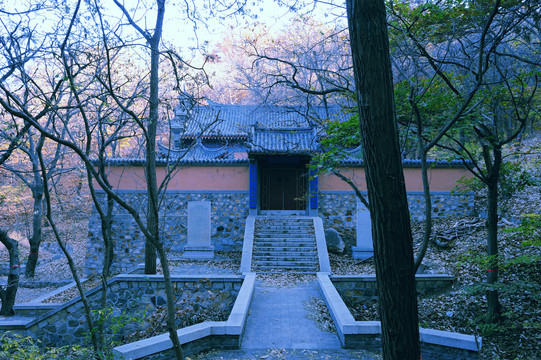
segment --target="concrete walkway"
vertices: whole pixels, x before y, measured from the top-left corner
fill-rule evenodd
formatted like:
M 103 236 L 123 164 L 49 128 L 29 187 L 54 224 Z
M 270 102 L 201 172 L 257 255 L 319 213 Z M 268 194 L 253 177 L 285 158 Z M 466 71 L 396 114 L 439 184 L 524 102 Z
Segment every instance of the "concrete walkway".
M 254 359 L 277 360 L 346 360 L 350 359 L 373 360 L 379 357 L 373 353 L 362 350 L 350 350 L 342 349 L 338 338 L 336 334 L 320 330 L 314 321 L 307 318 L 308 312 L 304 303 L 314 297 L 320 298 L 317 281 L 298 284 L 293 287 L 283 287 L 277 288 L 264 286 L 258 280 L 255 290 L 240 349 L 227 351 L 219 350 L 201 354 L 192 357 L 193 360 L 243 360 Z
M 313 281 L 288 288 L 279 288 L 263 287 L 260 282 L 256 283 L 256 287 L 246 325 L 245 333 L 241 343 L 241 349 L 340 349 L 338 335 L 318 329 L 315 322 L 307 318 L 307 311 L 303 303 L 314 297 L 320 297 L 317 287 L 317 282 Z
M 380 354 L 362 350 L 350 350 L 342 349 L 337 335 L 319 329 L 314 321 L 307 318 L 308 312 L 305 303 L 314 297 L 321 298 L 316 280 L 285 287 L 274 287 L 264 285 L 259 279 L 257 281 L 244 333 L 239 350 L 215 350 L 191 356 L 191 360 L 250 360 L 254 359 L 277 360 L 346 360 L 350 359 L 369 360 L 382 359 Z M 175 266 L 173 271 L 178 273 L 195 275 L 199 274 L 231 274 L 236 272 L 211 266 L 213 265 L 188 263 Z

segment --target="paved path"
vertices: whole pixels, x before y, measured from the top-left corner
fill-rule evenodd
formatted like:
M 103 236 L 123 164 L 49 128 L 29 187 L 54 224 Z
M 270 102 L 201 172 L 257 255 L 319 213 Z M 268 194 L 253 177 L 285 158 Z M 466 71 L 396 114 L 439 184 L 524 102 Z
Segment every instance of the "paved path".
M 340 349 L 340 343 L 336 334 L 323 331 L 317 328 L 316 323 L 306 317 L 307 311 L 303 303 L 314 297 L 319 297 L 316 281 L 300 284 L 295 287 L 287 288 L 277 288 L 263 287 L 258 281 L 255 291 L 246 325 L 245 333 L 241 343 L 241 349 L 264 349 L 268 348 L 289 349 Z
M 362 350 L 350 350 L 342 349 L 338 338 L 336 334 L 320 330 L 314 321 L 307 318 L 308 312 L 304 303 L 314 297 L 321 298 L 318 287 L 317 281 L 301 283 L 288 287 L 276 287 L 264 286 L 258 279 L 246 324 L 245 331 L 241 343 L 241 350 L 217 350 L 206 352 L 189 357 L 193 360 L 250 360 L 254 359 L 275 360 L 344 360 L 353 359 L 368 360 L 381 359 L 380 355 Z M 217 268 L 208 264 L 180 263 L 173 267 L 173 272 L 184 274 L 232 274 L 237 272 L 227 269 Z
M 254 359 L 277 360 L 345 360 L 353 359 L 374 360 L 377 355 L 363 350 L 350 350 L 342 349 L 337 334 L 323 331 L 317 328 L 316 323 L 306 317 L 308 313 L 304 303 L 314 297 L 320 297 L 316 281 L 298 284 L 294 287 L 282 288 L 264 287 L 258 280 L 255 290 L 240 349 L 227 351 L 219 350 L 200 354 L 191 358 L 195 360 L 250 360 Z

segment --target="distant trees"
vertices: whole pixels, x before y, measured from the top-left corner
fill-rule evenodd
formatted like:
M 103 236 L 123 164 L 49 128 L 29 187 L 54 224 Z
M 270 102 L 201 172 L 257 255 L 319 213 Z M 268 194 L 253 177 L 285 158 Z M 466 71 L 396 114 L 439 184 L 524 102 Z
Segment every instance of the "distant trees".
M 33 201 L 32 224 L 32 234 L 29 239 L 30 249 L 24 276 L 30 278 L 35 276 L 35 270 L 39 256 L 39 249 L 42 239 L 43 197 L 43 181 L 39 158 L 39 154 L 44 152 L 45 137 L 41 134 L 35 137 L 33 128 L 29 128 L 26 137 L 26 141 L 18 146 L 18 157 L 19 163 L 23 166 L 12 165 L 8 162 L 3 163 L 3 167 L 16 177 L 31 190 Z M 44 174 L 50 179 L 57 173 L 57 165 L 61 159 L 64 148 L 57 144 L 55 148 L 49 149 L 49 153 L 45 164 L 47 168 Z
M 345 99 L 344 94 L 349 94 L 354 87 L 349 46 L 349 38 L 346 27 L 338 23 L 333 27 L 307 16 L 297 15 L 288 28 L 278 32 L 272 32 L 264 24 L 259 24 L 249 31 L 243 30 L 231 31 L 217 47 L 214 54 L 216 60 L 208 68 L 229 69 L 229 74 L 224 77 L 212 77 L 211 84 L 218 90 L 235 87 L 240 95 L 225 98 L 217 91 L 208 92 L 212 97 L 225 102 L 242 103 L 262 103 L 288 105 L 297 104 L 322 105 L 339 102 L 343 103 Z

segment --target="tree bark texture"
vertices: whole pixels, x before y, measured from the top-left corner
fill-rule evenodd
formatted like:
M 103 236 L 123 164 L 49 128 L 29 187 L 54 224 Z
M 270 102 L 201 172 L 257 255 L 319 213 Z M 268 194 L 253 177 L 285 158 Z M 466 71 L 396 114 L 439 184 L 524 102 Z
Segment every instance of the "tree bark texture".
M 487 219 L 487 253 L 488 257 L 487 278 L 487 283 L 489 287 L 486 294 L 487 300 L 487 312 L 489 322 L 495 322 L 500 318 L 501 308 L 499 301 L 498 290 L 489 288 L 498 282 L 499 263 L 497 223 L 498 223 L 498 184 L 502 160 L 501 148 L 494 146 L 493 151 L 494 158 L 492 164 L 485 156 L 485 164 L 487 167 L 487 186 L 488 190 Z M 488 147 L 485 147 L 485 153 L 489 152 Z
M 150 88 L 149 105 L 149 115 L 146 144 L 146 174 L 148 198 L 148 228 L 154 239 L 159 243 L 159 220 L 158 207 L 159 207 L 157 178 L 156 175 L 156 142 L 157 124 L 159 117 L 158 109 L 159 103 L 158 91 L 159 89 L 159 46 L 162 28 L 161 24 L 155 28 L 154 34 L 148 41 L 150 46 L 151 54 Z M 156 274 L 156 249 L 153 243 L 147 238 L 145 248 L 145 274 Z M 164 3 L 158 0 L 158 11 L 164 11 Z
M 423 192 L 425 203 L 425 220 L 423 238 L 420 250 L 414 262 L 414 270 L 417 272 L 426 254 L 432 229 L 432 205 L 430 191 L 430 184 L 428 178 L 427 151 L 423 137 L 423 125 L 421 115 L 415 101 L 410 101 L 415 114 L 417 125 L 417 138 L 420 158 L 421 160 L 421 169 L 423 188 Z
M 412 239 L 408 207 L 394 112 L 393 88 L 384 2 L 369 0 L 347 0 L 347 10 L 361 131 L 369 201 L 370 203 L 376 267 L 382 329 L 383 359 L 418 360 L 420 356 L 418 317 L 415 283 Z
M 15 303 L 18 286 L 20 269 L 18 242 L 10 238 L 4 230 L 0 230 L 0 242 L 7 248 L 9 255 L 10 265 L 6 288 L 0 288 L 0 299 L 2 303 L 0 310 L 0 315 L 5 316 L 10 316 L 14 315 L 13 307 Z
M 39 171 L 34 181 L 32 191 L 34 203 L 33 207 L 32 226 L 33 232 L 31 237 L 29 240 L 30 250 L 26 265 L 25 273 L 25 277 L 30 278 L 34 277 L 38 259 L 39 257 L 39 250 L 42 237 L 42 228 L 41 223 L 43 215 L 43 182 Z

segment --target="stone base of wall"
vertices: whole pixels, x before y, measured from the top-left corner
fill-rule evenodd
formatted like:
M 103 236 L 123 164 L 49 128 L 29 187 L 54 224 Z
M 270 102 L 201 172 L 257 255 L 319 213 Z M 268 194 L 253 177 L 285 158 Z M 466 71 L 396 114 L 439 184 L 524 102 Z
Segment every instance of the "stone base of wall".
M 346 299 L 348 303 L 356 303 L 367 298 L 377 298 L 377 283 L 375 275 L 362 276 L 354 275 L 332 275 L 331 279 L 336 289 L 342 297 Z M 416 277 L 416 287 L 417 293 L 425 294 L 444 290 L 452 285 L 454 277 L 450 275 L 440 274 L 418 274 Z
M 8 320 L 5 324 L 0 321 L 0 330 L 7 330 L 41 340 L 42 345 L 51 347 L 84 343 L 88 340 L 89 334 L 82 302 L 79 297 L 60 305 L 44 314 L 40 314 L 40 307 L 37 303 L 38 312 L 24 324 L 13 324 Z M 166 299 L 163 276 L 157 275 L 120 275 L 108 281 L 107 308 L 112 311 L 111 315 L 105 323 L 107 328 L 124 318 L 145 320 L 156 308 L 156 303 L 159 298 Z M 202 307 L 219 308 L 226 306 L 230 310 L 240 291 L 243 281 L 242 276 L 217 276 L 211 277 L 206 276 L 173 276 L 172 280 L 176 299 L 185 299 L 188 294 L 199 301 Z M 115 333 L 108 331 L 109 340 L 115 340 L 134 332 L 145 329 L 146 321 L 140 324 L 131 320 Z M 101 285 L 85 293 L 91 309 L 102 309 L 101 300 Z M 215 298 L 210 296 L 211 292 L 218 294 Z M 25 309 L 26 313 L 30 315 L 30 309 Z
M 357 198 L 353 192 L 345 191 L 325 191 L 319 193 L 319 216 L 323 219 L 325 228 L 340 227 L 348 228 L 355 230 L 356 224 Z M 474 210 L 474 199 L 473 194 L 453 194 L 449 192 L 434 192 L 431 194 L 432 204 L 432 218 L 452 216 L 458 216 L 471 215 Z M 418 221 L 424 219 L 424 196 L 422 192 L 409 192 L 407 193 L 410 214 L 411 218 Z
M 160 228 L 166 251 L 172 257 L 180 255 L 186 243 L 187 229 L 187 205 L 189 201 L 211 201 L 211 241 L 216 251 L 241 251 L 245 220 L 248 215 L 248 193 L 244 191 L 230 192 L 190 192 L 172 191 L 165 194 L 160 211 Z M 113 226 L 112 230 L 115 256 L 112 271 L 121 272 L 129 270 L 137 264 L 144 262 L 144 249 L 145 237 L 131 216 L 116 203 L 113 212 Z M 89 223 L 85 272 L 89 274 L 100 272 L 102 267 L 104 246 L 99 215 L 94 207 Z M 142 214 L 146 214 L 146 192 L 136 191 L 122 191 L 123 197 Z M 97 192 L 101 203 L 105 204 L 106 197 L 104 192 Z
M 478 353 L 470 350 L 449 347 L 445 347 L 440 345 L 430 344 L 421 342 L 421 352 L 423 360 L 478 360 Z M 345 342 L 344 347 L 348 349 L 361 349 L 371 351 L 382 351 L 381 335 L 369 334 L 347 334 L 345 337 Z
M 240 335 L 212 335 L 189 342 L 182 345 L 184 356 L 190 356 L 199 354 L 203 351 L 211 349 L 234 350 L 240 348 Z M 169 360 L 175 358 L 174 350 L 170 349 L 161 353 L 144 357 L 140 359 L 149 360 Z
M 247 191 L 227 192 L 194 192 L 172 191 L 165 194 L 160 211 L 161 221 L 161 235 L 167 252 L 171 257 L 180 256 L 186 243 L 187 227 L 187 205 L 189 201 L 198 201 L 203 200 L 211 202 L 211 243 L 216 251 L 241 251 L 246 217 L 249 215 L 249 195 Z M 144 236 L 131 216 L 115 203 L 113 213 L 113 239 L 115 246 L 115 257 L 112 271 L 123 272 L 144 261 Z M 323 220 L 325 228 L 340 227 L 355 230 L 356 224 L 357 199 L 353 192 L 339 191 L 319 192 L 319 215 Z M 434 217 L 469 215 L 473 210 L 473 195 L 455 195 L 448 192 L 433 192 L 432 197 Z M 103 262 L 103 243 L 101 231 L 101 222 L 94 208 L 89 223 L 85 270 L 87 274 L 100 272 Z M 138 191 L 122 191 L 123 198 L 142 214 L 146 213 L 146 192 Z M 424 218 L 424 204 L 423 193 L 411 193 L 408 196 L 411 218 L 418 220 Z M 97 192 L 101 203 L 105 205 L 105 193 Z

